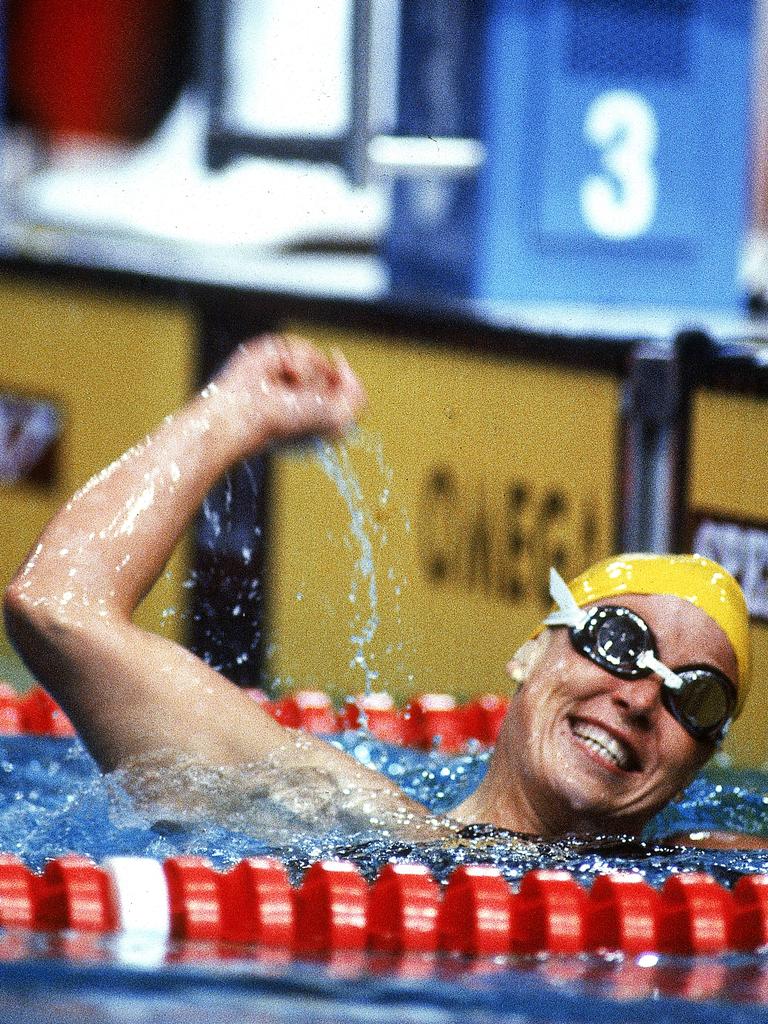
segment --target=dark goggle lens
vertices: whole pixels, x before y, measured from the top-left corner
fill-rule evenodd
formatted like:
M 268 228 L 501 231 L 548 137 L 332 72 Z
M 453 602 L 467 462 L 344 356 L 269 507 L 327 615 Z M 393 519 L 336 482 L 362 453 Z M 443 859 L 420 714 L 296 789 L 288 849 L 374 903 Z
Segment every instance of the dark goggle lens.
M 649 670 L 638 667 L 637 658 L 646 650 L 656 651 L 652 633 L 643 620 L 628 609 L 620 607 L 604 607 L 597 610 L 580 630 L 571 630 L 571 640 L 576 649 L 613 673 L 626 678 L 639 678 L 649 674 Z
M 732 716 L 735 706 L 735 692 L 729 680 L 719 672 L 706 668 L 689 668 L 676 671 L 685 684 L 681 689 L 675 690 L 666 686 L 662 688 L 663 702 L 672 715 L 695 739 L 711 739 L 718 738 Z
M 597 664 L 619 677 L 633 679 L 643 678 L 651 674 L 651 669 L 638 667 L 637 660 L 645 650 L 656 654 L 655 640 L 652 632 L 643 619 L 628 609 L 618 606 L 599 606 L 581 629 L 570 628 L 569 633 L 574 648 Z M 717 739 L 721 737 L 735 710 L 736 694 L 733 685 L 726 676 L 712 668 L 695 666 L 676 670 L 684 685 L 679 690 L 663 684 L 661 690 L 663 704 L 672 716 L 696 739 Z

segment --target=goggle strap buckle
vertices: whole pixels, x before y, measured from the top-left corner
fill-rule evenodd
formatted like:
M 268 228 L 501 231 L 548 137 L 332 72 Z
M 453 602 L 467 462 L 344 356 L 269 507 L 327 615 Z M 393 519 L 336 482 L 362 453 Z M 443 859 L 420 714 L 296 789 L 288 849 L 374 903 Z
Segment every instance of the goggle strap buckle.
M 593 609 L 585 609 L 579 606 L 567 585 L 556 569 L 553 566 L 550 570 L 549 593 L 553 600 L 558 606 L 558 610 L 551 613 L 542 621 L 545 626 L 564 626 L 579 629 L 583 627 L 592 615 Z

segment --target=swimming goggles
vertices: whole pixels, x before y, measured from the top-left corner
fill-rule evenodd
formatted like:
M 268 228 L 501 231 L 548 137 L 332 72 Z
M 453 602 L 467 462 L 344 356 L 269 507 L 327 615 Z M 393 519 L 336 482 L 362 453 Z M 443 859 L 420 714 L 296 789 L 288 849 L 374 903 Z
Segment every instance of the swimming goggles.
M 553 567 L 550 571 L 550 594 L 559 608 L 544 619 L 544 626 L 567 626 L 572 645 L 578 652 L 615 676 L 626 679 L 646 678 L 654 672 L 661 677 L 661 700 L 664 707 L 695 740 L 721 740 L 729 728 L 736 703 L 735 685 L 721 672 L 710 666 L 686 666 L 674 671 L 658 660 L 654 634 L 642 618 L 627 607 L 608 605 L 583 608 L 578 605 L 566 583 Z

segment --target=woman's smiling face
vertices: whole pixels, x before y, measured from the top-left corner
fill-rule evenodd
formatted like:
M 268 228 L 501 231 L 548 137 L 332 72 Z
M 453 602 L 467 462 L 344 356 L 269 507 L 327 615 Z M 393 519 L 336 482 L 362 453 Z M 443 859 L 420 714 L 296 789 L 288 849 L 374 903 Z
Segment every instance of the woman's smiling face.
M 502 733 L 507 765 L 517 776 L 527 803 L 537 812 L 548 832 L 577 831 L 636 831 L 683 788 L 714 751 L 714 744 L 695 741 L 661 704 L 659 679 L 656 675 L 634 680 L 620 679 L 577 652 L 571 644 L 567 628 L 553 628 L 544 641 L 545 646 L 516 695 Z M 642 617 L 655 635 L 659 659 L 671 668 L 694 664 L 716 667 L 732 680 L 738 679 L 735 654 L 724 632 L 712 619 L 688 601 L 668 595 L 624 595 L 598 603 L 628 607 Z

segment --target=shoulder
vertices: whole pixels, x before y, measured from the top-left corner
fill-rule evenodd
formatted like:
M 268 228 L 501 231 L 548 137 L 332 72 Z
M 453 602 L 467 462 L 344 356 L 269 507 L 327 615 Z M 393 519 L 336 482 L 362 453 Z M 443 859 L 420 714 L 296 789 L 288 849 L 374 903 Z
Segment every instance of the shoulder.
M 768 837 L 751 835 L 746 833 L 722 831 L 693 831 L 691 832 L 680 832 L 664 837 L 664 842 L 682 846 L 706 849 L 724 850 L 735 849 L 768 849 Z

